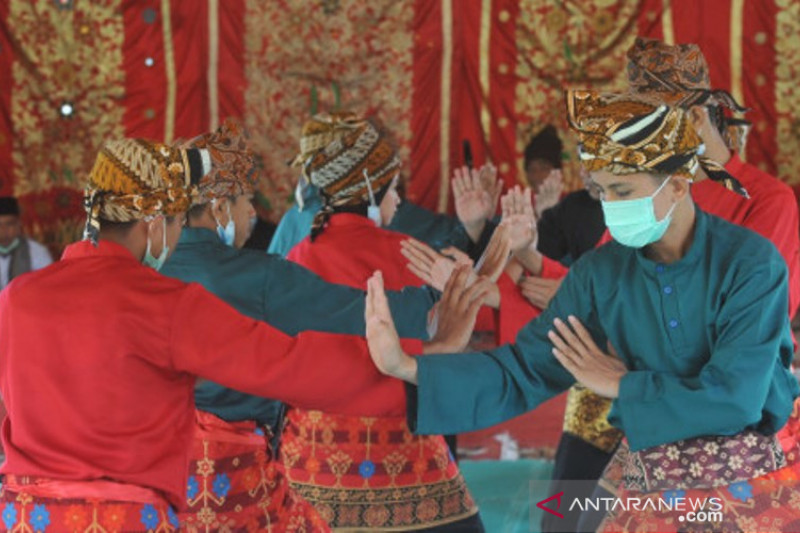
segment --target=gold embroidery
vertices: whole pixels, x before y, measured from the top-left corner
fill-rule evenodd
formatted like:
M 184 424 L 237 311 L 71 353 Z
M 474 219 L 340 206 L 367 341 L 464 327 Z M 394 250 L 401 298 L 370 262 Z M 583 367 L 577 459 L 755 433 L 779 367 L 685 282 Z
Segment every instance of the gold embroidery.
M 366 9 L 363 2 L 355 0 L 340 0 L 338 10 L 326 12 L 322 7 L 311 7 L 304 3 L 270 2 L 247 0 L 245 4 L 245 75 L 247 82 L 245 97 L 245 124 L 252 135 L 253 149 L 263 157 L 265 178 L 261 184 L 261 191 L 269 200 L 275 216 L 280 216 L 288 207 L 298 175 L 297 169 L 287 167 L 286 160 L 298 152 L 298 137 L 303 124 L 311 115 L 315 100 L 319 112 L 331 110 L 340 102 L 342 108 L 353 108 L 360 112 L 376 113 L 396 138 L 402 162 L 409 162 L 411 131 L 412 65 L 414 4 L 410 2 L 391 2 L 380 8 Z
M 800 161 L 797 157 L 797 152 L 800 145 L 800 91 L 796 90 L 797 80 L 800 75 L 800 20 L 797 3 L 790 0 L 776 0 L 777 13 L 776 18 L 775 51 L 775 104 L 777 117 L 776 134 L 777 152 L 776 156 L 777 174 L 788 183 L 795 186 L 800 185 Z
M 518 60 L 515 75 L 526 82 L 517 84 L 515 106 L 519 119 L 517 123 L 517 151 L 521 154 L 527 141 L 548 123 L 560 128 L 564 122 L 564 89 L 569 87 L 580 88 L 592 88 L 607 91 L 619 91 L 627 88 L 626 70 L 620 67 L 626 64 L 625 54 L 636 38 L 636 21 L 639 11 L 639 1 L 625 0 L 612 7 L 602 0 L 553 2 L 549 0 L 521 0 L 517 29 Z M 560 134 L 569 160 L 564 162 L 563 174 L 569 190 L 583 187 L 578 172 L 579 163 L 576 157 L 576 144 L 574 136 L 561 129 Z M 517 176 L 524 184 L 525 176 L 520 156 Z
M 576 384 L 568 391 L 564 425 L 564 431 L 576 436 L 604 451 L 610 453 L 616 448 L 623 436 L 622 432 L 610 425 L 607 418 L 612 402 L 608 399 L 599 396 L 582 386 Z

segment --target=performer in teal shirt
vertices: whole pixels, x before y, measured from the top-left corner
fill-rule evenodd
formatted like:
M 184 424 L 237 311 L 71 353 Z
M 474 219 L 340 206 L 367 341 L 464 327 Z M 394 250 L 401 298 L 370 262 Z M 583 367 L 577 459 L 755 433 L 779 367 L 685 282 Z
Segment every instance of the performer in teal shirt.
M 600 395 L 614 399 L 608 421 L 625 432 L 631 456 L 642 450 L 663 455 L 661 446 L 668 444 L 695 469 L 704 467 L 691 456 L 710 438 L 736 447 L 746 438 L 764 443 L 759 452 L 745 450 L 745 461 L 769 448 L 775 460 L 743 472 L 723 476 L 726 464 L 710 475 L 716 482 L 705 486 L 685 470 L 684 487 L 697 490 L 749 480 L 784 469 L 798 470 L 797 464 L 787 466 L 774 434 L 785 425 L 800 389 L 789 368 L 793 353 L 787 310 L 787 268 L 773 244 L 756 234 L 699 211 L 691 200 L 690 183 L 700 164 L 708 175 L 734 191 L 747 195 L 739 183 L 718 166 L 700 156 L 701 144 L 684 111 L 619 95 L 603 95 L 587 91 L 567 92 L 569 121 L 580 137 L 582 161 L 603 193 L 603 208 L 608 228 L 616 241 L 586 254 L 575 264 L 545 313 L 522 329 L 515 342 L 487 352 L 407 358 L 393 340 L 391 321 L 382 300 L 378 275 L 369 282 L 367 335 L 373 357 L 380 370 L 417 385 L 409 388 L 409 422 L 420 433 L 464 432 L 490 426 L 528 411 L 577 382 Z M 798 519 L 786 503 L 760 493 L 752 507 L 752 516 L 766 508 L 774 510 L 785 523 Z M 628 530 L 665 530 L 666 516 L 645 513 L 625 518 Z M 646 452 L 627 466 L 647 469 Z M 646 470 L 640 478 L 649 483 L 663 475 Z
M 184 228 L 176 249 L 161 270 L 163 274 L 189 282 L 197 282 L 247 316 L 264 321 L 290 335 L 309 330 L 357 335 L 364 335 L 364 291 L 345 286 L 328 283 L 312 272 L 278 256 L 240 248 L 246 239 L 253 208 L 248 199 L 252 186 L 245 177 L 253 171 L 247 167 L 249 159 L 231 151 L 225 161 L 215 161 L 215 168 L 205 180 L 214 186 L 206 186 L 210 195 L 222 189 L 223 195 L 213 202 L 220 213 L 217 231 L 206 227 L 192 227 L 192 220 L 206 205 L 199 206 L 190 211 L 189 227 Z M 255 420 L 276 430 L 283 407 L 279 402 L 238 392 L 204 380 L 195 387 L 195 400 L 198 408 L 212 413 L 227 421 Z M 401 335 L 407 338 L 428 339 L 427 318 L 437 296 L 428 288 L 407 288 L 389 295 L 392 308 L 399 318 Z M 212 145 L 220 142 L 216 137 L 236 137 L 232 132 L 236 125 L 227 124 L 210 141 Z M 229 194 L 235 198 L 232 202 L 225 194 Z

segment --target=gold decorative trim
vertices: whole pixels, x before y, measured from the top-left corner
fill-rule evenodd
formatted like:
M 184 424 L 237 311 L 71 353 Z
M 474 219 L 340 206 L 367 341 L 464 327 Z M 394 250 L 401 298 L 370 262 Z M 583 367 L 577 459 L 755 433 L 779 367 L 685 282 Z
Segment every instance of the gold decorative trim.
M 479 48 L 479 75 L 481 90 L 481 120 L 482 128 L 487 144 L 491 138 L 491 116 L 488 104 L 490 97 L 490 48 L 492 0 L 482 0 L 480 25 Z
M 743 89 L 743 24 L 744 6 L 745 0 L 733 0 L 731 7 L 730 38 L 730 64 L 731 78 L 730 83 L 731 89 L 731 93 L 735 100 L 742 105 L 746 106 Z M 742 160 L 746 160 L 746 150 L 740 150 L 739 155 Z
M 671 0 L 663 0 L 662 26 L 664 42 L 669 45 L 674 45 L 675 43 L 674 27 L 673 22 L 673 13 Z
M 440 104 L 441 113 L 440 122 L 440 183 L 438 203 L 438 211 L 442 213 L 446 212 L 448 207 L 449 191 L 450 159 L 450 127 L 452 71 L 453 41 L 453 11 L 452 0 L 442 0 L 442 25 L 443 43 Z
M 219 0 L 208 0 L 209 47 L 207 78 L 209 98 L 209 130 L 212 131 L 216 130 L 219 124 L 219 75 L 218 71 L 219 57 Z
M 775 51 L 775 106 L 777 119 L 776 128 L 776 140 L 777 152 L 775 160 L 778 177 L 794 187 L 800 185 L 800 159 L 796 158 L 800 147 L 800 91 L 796 90 L 797 80 L 800 75 L 800 57 L 797 52 L 800 48 L 800 19 L 797 15 L 797 3 L 792 0 L 775 0 L 777 10 L 774 41 Z
M 164 143 L 171 143 L 174 139 L 176 99 L 177 86 L 175 69 L 174 48 L 172 37 L 170 0 L 161 0 L 162 30 L 165 61 L 165 70 L 167 85 L 167 90 L 165 111 L 164 138 Z

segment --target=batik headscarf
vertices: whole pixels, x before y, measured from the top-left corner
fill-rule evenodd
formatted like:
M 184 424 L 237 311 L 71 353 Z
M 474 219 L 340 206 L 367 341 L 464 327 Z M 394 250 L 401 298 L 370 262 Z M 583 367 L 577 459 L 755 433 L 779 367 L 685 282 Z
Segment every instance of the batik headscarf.
M 627 52 L 628 62 L 628 78 L 631 89 L 637 94 L 654 98 L 668 105 L 688 109 L 693 106 L 719 105 L 739 114 L 748 110 L 738 103 L 728 91 L 711 88 L 708 66 L 700 48 L 695 44 L 683 44 L 671 46 L 657 40 L 637 38 L 634 44 Z M 747 134 L 751 125 L 750 121 L 734 118 L 726 118 L 720 109 L 721 116 L 717 118 L 723 138 L 730 149 L 740 151 L 744 150 Z
M 307 172 L 306 163 L 320 150 L 334 141 L 347 135 L 365 123 L 365 119 L 350 111 L 333 111 L 316 114 L 303 125 L 300 137 L 300 152 L 289 162 L 290 166 L 300 168 L 301 176 L 295 194 L 296 201 L 300 210 L 304 207 L 302 191 L 306 184 L 310 181 Z
M 215 199 L 253 194 L 261 175 L 261 162 L 249 146 L 249 137 L 243 127 L 236 121 L 229 119 L 214 132 L 203 135 L 185 143 L 186 147 L 208 150 L 211 162 L 211 171 L 199 181 L 196 203 L 200 204 L 209 202 Z
M 721 183 L 727 188 L 746 197 L 747 192 L 738 181 L 725 171 L 721 165 L 701 155 L 704 146 L 701 139 L 690 122 L 687 111 L 680 108 L 641 100 L 629 94 L 598 93 L 594 91 L 571 90 L 566 93 L 568 122 L 580 139 L 579 151 L 582 164 L 590 171 L 604 170 L 620 175 L 642 172 L 653 174 L 678 175 L 693 181 L 698 167 L 702 167 L 710 178 Z
M 115 222 L 130 222 L 157 215 L 169 216 L 185 212 L 191 205 L 196 183 L 208 170 L 202 151 L 195 149 L 180 149 L 159 143 L 141 139 L 123 139 L 108 142 L 102 147 L 92 168 L 84 194 L 84 206 L 87 212 L 87 220 L 84 231 L 84 239 L 89 239 L 97 246 L 100 228 L 99 219 Z
M 312 236 L 315 237 L 321 231 L 331 214 L 338 210 L 366 205 L 369 201 L 370 189 L 378 204 L 391 182 L 399 173 L 400 161 L 397 153 L 385 134 L 373 120 L 366 120 L 354 129 L 349 124 L 345 126 L 349 131 L 346 135 L 337 138 L 311 156 L 305 164 L 311 183 L 319 188 L 322 200 L 322 208 L 315 217 L 312 226 Z

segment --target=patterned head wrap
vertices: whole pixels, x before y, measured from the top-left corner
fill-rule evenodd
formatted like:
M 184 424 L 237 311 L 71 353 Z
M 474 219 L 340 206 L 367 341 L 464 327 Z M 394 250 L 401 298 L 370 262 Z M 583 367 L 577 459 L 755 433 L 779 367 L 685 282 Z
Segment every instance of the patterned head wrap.
M 234 197 L 253 193 L 261 175 L 261 166 L 258 158 L 248 145 L 249 136 L 240 124 L 232 119 L 228 120 L 214 132 L 197 137 L 186 143 L 186 147 L 207 150 L 210 156 L 211 164 L 211 171 L 200 180 L 197 188 L 198 192 L 196 203 L 206 203 L 215 199 L 227 197 Z
M 684 44 L 671 46 L 657 40 L 637 38 L 634 44 L 627 52 L 628 62 L 628 76 L 631 89 L 639 95 L 652 97 L 671 106 L 687 109 L 693 106 L 720 105 L 734 112 L 744 112 L 748 110 L 738 103 L 729 92 L 721 89 L 712 90 L 707 63 L 698 45 L 694 44 Z M 746 137 L 752 123 L 742 119 L 726 119 L 720 109 L 719 128 L 729 148 L 740 151 L 744 149 Z
M 705 147 L 689 120 L 687 112 L 680 108 L 644 101 L 630 95 L 603 93 L 593 91 L 571 90 L 566 93 L 568 122 L 580 139 L 580 159 L 588 171 L 604 170 L 620 175 L 642 172 L 657 174 L 679 175 L 691 181 L 700 165 L 712 180 L 721 182 L 725 187 L 746 197 L 747 193 L 738 181 L 727 173 L 722 166 L 700 155 Z
M 303 125 L 300 137 L 300 152 L 288 163 L 293 167 L 301 167 L 301 177 L 295 192 L 295 196 L 299 209 L 303 210 L 304 204 L 302 190 L 310 180 L 307 173 L 306 164 L 315 154 L 332 142 L 343 137 L 364 124 L 365 119 L 350 111 L 334 111 L 316 114 Z
M 89 175 L 89 181 L 84 192 L 84 206 L 87 212 L 87 220 L 84 232 L 84 239 L 90 239 L 96 246 L 100 231 L 99 219 L 117 222 L 129 222 L 156 215 L 171 216 L 185 211 L 190 207 L 195 184 L 209 168 L 204 165 L 202 151 L 194 149 L 178 149 L 163 144 L 141 139 L 125 139 L 107 142 L 100 151 Z
M 337 138 L 311 156 L 305 164 L 311 183 L 319 188 L 322 198 L 322 208 L 315 218 L 312 227 L 312 235 L 316 236 L 322 229 L 332 213 L 343 208 L 363 205 L 368 202 L 370 187 L 380 202 L 380 192 L 384 190 L 399 173 L 400 161 L 397 153 L 383 131 L 371 120 L 366 120 L 355 128 L 349 123 L 344 126 L 349 132 L 345 135 Z

